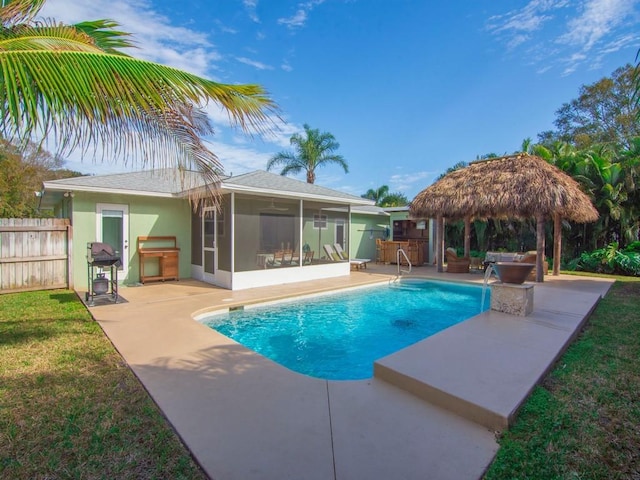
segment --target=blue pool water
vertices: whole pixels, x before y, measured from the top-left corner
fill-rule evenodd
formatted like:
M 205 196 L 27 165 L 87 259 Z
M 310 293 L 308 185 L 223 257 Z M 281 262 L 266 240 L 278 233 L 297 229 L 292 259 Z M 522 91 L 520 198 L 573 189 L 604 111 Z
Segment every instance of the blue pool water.
M 352 380 L 372 377 L 374 361 L 434 334 L 481 312 L 482 286 L 418 280 L 403 280 L 400 284 L 378 286 L 317 297 L 302 299 L 210 316 L 201 320 L 206 325 L 290 369 L 310 376 L 335 380 Z M 485 306 L 490 302 L 487 295 Z

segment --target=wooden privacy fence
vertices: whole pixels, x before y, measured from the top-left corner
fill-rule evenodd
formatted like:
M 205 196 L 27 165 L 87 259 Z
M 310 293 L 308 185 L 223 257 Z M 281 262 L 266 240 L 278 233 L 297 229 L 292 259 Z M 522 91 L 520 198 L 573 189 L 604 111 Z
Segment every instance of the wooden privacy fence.
M 68 219 L 0 219 L 0 293 L 10 293 L 24 291 L 63 288 L 73 288 L 72 267 L 72 227 Z

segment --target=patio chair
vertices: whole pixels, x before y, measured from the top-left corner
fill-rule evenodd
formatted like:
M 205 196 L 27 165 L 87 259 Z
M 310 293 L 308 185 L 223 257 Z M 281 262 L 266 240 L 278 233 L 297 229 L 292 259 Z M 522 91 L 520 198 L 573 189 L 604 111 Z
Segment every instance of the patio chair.
M 266 264 L 267 268 L 275 268 L 280 267 L 283 265 L 284 255 L 285 254 L 284 250 L 279 250 L 275 252 L 274 253 L 272 257 L 267 259 Z
M 292 265 L 293 261 L 294 254 L 292 250 L 284 250 L 283 253 L 281 264 L 281 266 L 288 266 Z
M 304 254 L 303 265 L 311 265 L 313 261 L 314 253 L 316 252 L 312 251 L 305 251 Z
M 351 268 L 357 270 L 362 269 L 366 269 L 368 264 L 372 259 L 358 258 L 353 258 L 349 259 L 347 255 L 342 249 L 341 245 L 339 243 L 335 243 L 334 246 L 337 254 L 343 261 L 349 260 Z
M 343 250 L 340 244 L 339 243 L 335 243 L 334 246 L 334 248 L 340 259 L 344 260 L 348 260 L 348 256 L 347 255 Z
M 446 249 L 447 267 L 447 272 L 452 273 L 469 273 L 470 263 L 470 257 L 458 257 L 455 249 L 450 247 Z
M 332 246 L 328 244 L 324 244 L 323 247 L 327 255 L 327 258 L 332 261 L 342 261 L 342 259 L 334 250 Z
M 530 251 L 526 252 L 518 262 L 525 263 L 536 264 L 537 260 L 537 251 Z M 532 281 L 536 281 L 536 267 L 534 267 L 527 277 L 527 280 Z M 543 274 L 548 276 L 548 264 L 545 257 L 543 257 Z

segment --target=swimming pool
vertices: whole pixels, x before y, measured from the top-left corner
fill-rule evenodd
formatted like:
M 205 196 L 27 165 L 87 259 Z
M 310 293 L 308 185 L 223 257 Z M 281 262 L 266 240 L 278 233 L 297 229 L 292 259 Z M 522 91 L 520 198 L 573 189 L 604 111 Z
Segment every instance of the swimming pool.
M 372 377 L 374 361 L 434 334 L 481 312 L 482 286 L 433 281 L 405 279 L 396 284 L 387 284 L 316 297 L 310 297 L 207 316 L 200 321 L 228 337 L 294 371 L 314 377 L 335 380 L 352 380 Z

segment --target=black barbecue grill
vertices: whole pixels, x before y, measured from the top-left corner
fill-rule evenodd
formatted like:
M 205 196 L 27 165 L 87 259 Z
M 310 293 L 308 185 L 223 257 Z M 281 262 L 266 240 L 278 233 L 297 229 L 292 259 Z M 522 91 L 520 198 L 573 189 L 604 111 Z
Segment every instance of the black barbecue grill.
M 86 301 L 91 306 L 95 305 L 95 297 L 106 297 L 117 303 L 118 299 L 118 290 L 117 277 L 118 269 L 121 265 L 121 258 L 110 244 L 99 242 L 89 242 L 87 248 L 88 290 L 86 294 Z

